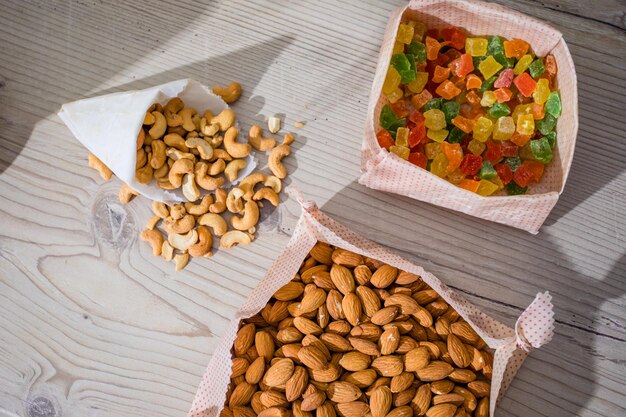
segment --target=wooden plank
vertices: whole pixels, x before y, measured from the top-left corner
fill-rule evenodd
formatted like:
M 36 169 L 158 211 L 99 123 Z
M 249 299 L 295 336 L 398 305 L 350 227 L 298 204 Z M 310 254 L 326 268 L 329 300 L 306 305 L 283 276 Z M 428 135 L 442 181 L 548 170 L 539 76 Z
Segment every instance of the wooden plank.
M 244 95 L 235 107 L 245 126 L 275 113 L 285 113 L 285 126 L 291 129 L 295 120 L 307 123 L 298 133 L 295 155 L 287 162 L 291 180 L 335 219 L 427 268 L 493 316 L 511 324 L 539 290 L 550 289 L 557 307 L 557 334 L 551 344 L 530 356 L 501 404 L 499 416 L 617 416 L 625 413 L 624 376 L 619 370 L 625 359 L 625 312 L 626 183 L 623 109 L 626 105 L 623 4 L 614 0 L 592 2 L 508 0 L 498 2 L 552 23 L 564 33 L 578 70 L 581 126 L 572 170 L 565 192 L 539 236 L 534 236 L 400 197 L 368 190 L 357 184 L 361 135 L 380 42 L 390 10 L 404 2 L 263 2 L 157 2 L 149 7 L 137 0 L 123 2 L 39 1 L 4 1 L 0 21 L 0 223 L 0 412 L 9 415 L 40 416 L 163 416 L 184 415 L 222 329 L 287 242 L 300 209 L 291 200 L 272 213 L 260 227 L 259 240 L 247 248 L 219 252 L 209 261 L 194 261 L 181 274 L 155 257 L 136 237 L 150 214 L 146 200 L 137 199 L 124 208 L 115 201 L 119 181 L 104 184 L 86 165 L 85 151 L 54 114 L 62 103 L 87 96 L 144 87 L 188 76 L 210 84 L 238 79 L 244 86 Z

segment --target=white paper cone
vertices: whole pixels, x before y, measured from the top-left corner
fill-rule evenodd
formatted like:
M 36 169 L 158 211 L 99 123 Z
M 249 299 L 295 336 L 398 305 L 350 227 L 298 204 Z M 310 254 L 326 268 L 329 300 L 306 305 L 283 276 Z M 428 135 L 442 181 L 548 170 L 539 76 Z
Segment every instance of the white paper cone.
M 207 109 L 216 114 L 229 107 L 224 101 L 199 82 L 189 79 L 182 79 L 142 90 L 114 93 L 64 104 L 58 114 L 74 135 L 85 147 L 111 169 L 116 176 L 146 197 L 170 204 L 186 201 L 180 190 L 164 190 L 157 186 L 154 180 L 149 184 L 141 184 L 135 180 L 136 147 L 136 139 L 147 109 L 154 103 L 158 102 L 164 106 L 172 97 L 180 97 L 186 105 L 197 109 L 200 114 Z M 246 177 L 256 166 L 255 158 L 251 155 L 247 159 L 247 167 L 240 172 L 239 178 Z M 231 184 L 227 181 L 224 186 L 227 187 Z

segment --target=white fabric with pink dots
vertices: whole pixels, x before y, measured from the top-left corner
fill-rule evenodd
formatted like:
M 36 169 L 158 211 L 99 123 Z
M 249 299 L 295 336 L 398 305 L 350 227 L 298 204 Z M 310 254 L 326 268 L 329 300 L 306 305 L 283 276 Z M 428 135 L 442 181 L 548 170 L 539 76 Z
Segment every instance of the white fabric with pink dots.
M 303 210 L 292 237 L 281 255 L 277 258 L 264 277 L 229 324 L 213 355 L 199 387 L 188 417 L 217 417 L 224 404 L 231 371 L 231 348 L 236 335 L 240 319 L 252 316 L 264 307 L 275 291 L 290 281 L 298 271 L 302 262 L 316 242 L 320 241 L 376 259 L 408 272 L 417 274 L 466 320 L 495 352 L 492 381 L 491 412 L 493 416 L 497 400 L 501 398 L 515 374 L 532 348 L 537 348 L 551 340 L 554 326 L 551 298 L 547 292 L 538 295 L 534 302 L 522 313 L 514 329 L 488 316 L 451 289 L 430 273 L 377 244 L 355 233 L 327 216 L 312 202 L 304 201 L 300 193 L 296 191 L 292 193 L 301 204 Z
M 362 150 L 360 183 L 374 189 L 395 193 L 492 221 L 512 226 L 536 234 L 556 203 L 564 187 L 572 161 L 578 127 L 578 104 L 576 75 L 572 59 L 561 33 L 538 20 L 496 4 L 464 0 L 413 0 L 409 4 L 394 11 L 388 23 L 384 36 L 370 98 Z M 484 197 L 461 188 L 431 173 L 380 148 L 375 135 L 380 130 L 379 119 L 380 110 L 388 102 L 381 93 L 383 84 L 389 65 L 399 23 L 404 17 L 420 20 L 430 28 L 438 29 L 453 26 L 464 28 L 470 35 L 499 35 L 509 39 L 522 38 L 528 42 L 537 55 L 544 56 L 550 52 L 554 55 L 558 65 L 557 81 L 563 108 L 557 123 L 557 144 L 553 160 L 546 168 L 541 182 L 531 184 L 528 195 L 512 196 L 503 195 Z

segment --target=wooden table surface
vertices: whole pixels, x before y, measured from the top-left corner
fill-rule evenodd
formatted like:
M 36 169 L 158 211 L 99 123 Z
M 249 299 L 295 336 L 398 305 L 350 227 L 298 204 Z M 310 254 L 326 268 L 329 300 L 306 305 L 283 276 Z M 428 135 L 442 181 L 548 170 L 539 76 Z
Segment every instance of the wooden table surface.
M 370 191 L 357 183 L 362 132 L 379 46 L 390 11 L 404 1 L 192 1 L 0 0 L 0 381 L 0 415 L 37 417 L 146 416 L 184 416 L 222 330 L 287 242 L 300 208 L 290 199 L 261 223 L 258 240 L 248 247 L 218 252 L 212 259 L 193 261 L 181 274 L 157 257 L 137 238 L 150 213 L 149 202 L 141 197 L 124 207 L 117 202 L 118 179 L 105 183 L 86 165 L 86 151 L 55 115 L 62 103 L 110 92 L 140 88 L 188 77 L 210 84 L 239 80 L 246 90 L 235 107 L 244 126 L 276 113 L 284 114 L 287 127 L 304 120 L 305 127 L 297 131 L 295 155 L 288 160 L 289 178 L 333 218 L 428 269 L 488 313 L 510 325 L 541 289 L 551 291 L 556 307 L 556 334 L 550 345 L 532 353 L 507 392 L 498 416 L 623 416 L 626 412 L 626 311 L 626 139 L 626 62 L 625 4 L 623 0 L 561 1 L 500 0 L 503 4 L 549 22 L 562 31 L 574 57 L 579 79 L 580 121 L 578 144 L 566 189 L 538 236 L 393 195 Z

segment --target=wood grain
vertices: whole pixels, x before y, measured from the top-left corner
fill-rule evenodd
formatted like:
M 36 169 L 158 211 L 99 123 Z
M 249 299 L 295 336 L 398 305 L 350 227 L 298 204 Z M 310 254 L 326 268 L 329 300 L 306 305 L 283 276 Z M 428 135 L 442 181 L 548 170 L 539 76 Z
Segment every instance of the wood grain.
M 579 79 L 580 129 L 575 158 L 566 189 L 541 233 L 535 236 L 401 197 L 368 190 L 357 184 L 361 135 L 379 46 L 389 12 L 403 1 L 313 2 L 218 1 L 140 2 L 1 0 L 0 5 L 0 265 L 0 414 L 10 416 L 184 416 L 222 330 L 287 242 L 300 209 L 290 199 L 261 224 L 258 241 L 246 248 L 220 252 L 210 260 L 193 261 L 181 274 L 155 257 L 136 236 L 149 216 L 149 203 L 141 198 L 124 207 L 115 200 L 119 182 L 104 183 L 86 165 L 85 151 L 55 115 L 62 103 L 87 96 L 144 87 L 188 76 L 209 84 L 240 80 L 246 91 L 235 107 L 245 126 L 278 112 L 285 115 L 285 127 L 302 120 L 307 125 L 299 130 L 294 157 L 288 160 L 289 178 L 332 217 L 427 268 L 493 316 L 511 325 L 537 291 L 547 289 L 555 296 L 557 328 L 553 342 L 530 356 L 499 407 L 499 416 L 617 416 L 626 413 L 623 364 L 626 359 L 625 303 L 626 281 L 626 152 L 624 112 L 626 105 L 626 38 L 623 1 L 607 0 L 593 2 L 504 0 L 498 2 L 549 22 L 562 31 L 574 57 Z

